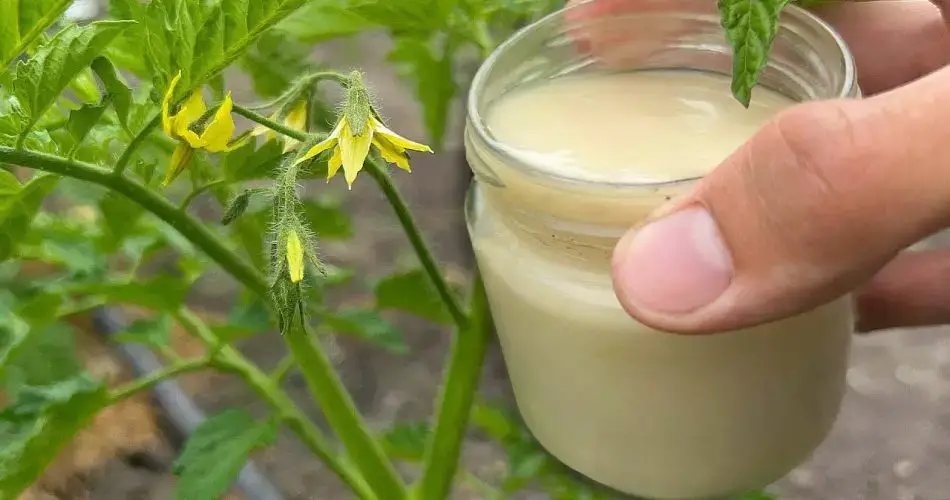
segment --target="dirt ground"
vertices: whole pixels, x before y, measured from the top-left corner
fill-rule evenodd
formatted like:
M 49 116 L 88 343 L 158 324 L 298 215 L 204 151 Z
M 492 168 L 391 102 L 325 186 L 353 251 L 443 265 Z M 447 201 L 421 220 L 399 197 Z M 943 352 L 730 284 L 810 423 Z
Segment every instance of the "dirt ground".
M 856 339 L 848 380 L 850 389 L 841 417 L 832 435 L 811 460 L 772 488 L 783 500 L 950 500 L 950 331 L 944 327 L 911 331 L 899 331 Z M 397 357 L 354 342 L 342 341 L 336 354 L 340 368 L 358 403 L 375 426 L 394 420 L 426 418 L 430 413 L 448 343 L 447 333 L 419 320 L 396 317 L 414 350 L 412 357 Z M 460 194 L 467 175 L 460 154 L 459 127 L 455 127 L 445 153 L 415 160 L 413 175 L 395 174 L 441 261 L 464 271 L 469 265 Z M 324 248 L 327 261 L 356 267 L 363 275 L 382 276 L 409 252 L 396 221 L 368 178 L 357 183 L 348 201 L 356 220 L 358 237 L 345 247 L 329 245 Z M 387 42 L 378 37 L 367 37 L 325 47 L 315 57 L 346 67 L 359 64 L 365 69 L 392 125 L 410 137 L 424 137 L 416 105 L 383 62 Z M 285 436 L 276 447 L 256 457 L 257 464 L 290 500 L 348 499 L 335 479 L 296 442 Z M 129 467 L 127 459 L 112 462 L 89 479 L 88 499 L 109 500 L 170 498 L 169 447 L 164 444 L 145 454 L 157 459 L 156 467 Z M 194 391 L 196 400 L 208 413 L 236 406 L 261 412 L 265 409 L 247 389 L 228 377 L 213 377 Z M 493 446 L 472 438 L 465 451 L 469 469 L 489 479 L 500 471 L 504 458 Z M 275 365 L 285 352 L 279 337 L 266 335 L 244 342 L 241 349 L 266 368 Z M 500 355 L 493 351 L 486 368 L 482 388 L 488 395 L 508 397 L 509 389 Z M 213 307 L 223 305 L 225 282 L 213 279 L 200 282 L 195 303 Z M 291 377 L 288 387 L 298 401 L 318 420 L 319 416 L 299 378 Z M 364 60 L 341 59 L 357 53 Z M 457 498 L 477 498 L 460 491 Z M 329 189 L 321 183 L 314 189 Z

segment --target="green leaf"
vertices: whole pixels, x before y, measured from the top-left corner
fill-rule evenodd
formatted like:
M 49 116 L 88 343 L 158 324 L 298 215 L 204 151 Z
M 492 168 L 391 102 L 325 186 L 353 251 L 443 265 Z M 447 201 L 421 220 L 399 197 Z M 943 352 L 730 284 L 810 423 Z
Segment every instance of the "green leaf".
M 396 423 L 386 431 L 382 438 L 382 445 L 387 455 L 396 459 L 414 462 L 422 461 L 424 457 L 426 442 L 430 432 L 430 424 L 424 420 L 415 422 L 402 422 Z
M 258 148 L 252 140 L 245 145 L 227 154 L 223 159 L 221 169 L 226 179 L 233 182 L 252 180 L 268 179 L 274 177 L 283 156 L 281 143 L 274 141 L 266 141 Z
M 376 308 L 382 310 L 390 309 L 402 311 L 419 316 L 440 324 L 451 325 L 453 320 L 427 274 L 422 269 L 394 274 L 383 279 L 375 286 Z
M 168 314 L 160 314 L 154 317 L 146 319 L 139 319 L 132 322 L 127 329 L 120 333 L 113 338 L 118 342 L 138 344 L 154 347 L 164 347 L 170 344 L 173 325 L 173 318 Z
M 7 259 L 16 246 L 28 232 L 44 198 L 55 188 L 60 179 L 57 175 L 37 174 L 13 193 L 14 188 L 9 176 L 5 176 L 2 189 L 8 192 L 8 196 L 0 197 L 0 261 Z
M 136 233 L 140 219 L 144 214 L 143 208 L 122 195 L 112 192 L 107 192 L 97 203 L 102 216 L 100 220 L 101 234 L 99 245 L 104 251 L 111 252 L 118 250 L 126 239 Z
M 4 169 L 0 169 L 0 199 L 7 199 L 19 193 L 21 186 L 19 180 L 10 172 Z
M 735 98 L 745 107 L 749 106 L 753 87 L 757 84 L 761 72 L 766 67 L 771 47 L 778 30 L 780 14 L 789 0 L 718 0 L 718 5 L 727 39 L 733 48 L 733 62 L 732 91 Z
M 399 354 L 407 353 L 409 349 L 404 339 L 401 331 L 381 317 L 376 311 L 369 309 L 350 308 L 334 311 L 326 314 L 324 318 L 326 328 L 336 333 L 353 335 L 392 352 Z
M 94 126 L 98 123 L 103 114 L 107 108 L 107 103 L 101 103 L 99 104 L 88 104 L 71 111 L 68 120 L 66 127 L 75 142 L 74 149 L 78 149 L 78 147 L 86 137 Z
M 351 219 L 338 201 L 323 197 L 312 197 L 304 200 L 303 205 L 303 213 L 310 227 L 316 234 L 319 240 L 342 240 L 349 239 L 353 234 L 353 228 Z
M 432 12 L 430 2 L 411 1 L 373 0 L 355 0 L 350 4 L 349 9 L 373 24 L 384 27 L 397 34 L 410 33 L 427 33 L 437 30 L 441 27 L 443 20 Z
M 306 0 L 231 0 L 212 3 L 181 0 L 153 0 L 143 14 L 148 50 L 153 66 L 162 73 L 157 88 L 165 88 L 173 75 L 181 70 L 182 76 L 179 84 L 180 96 L 185 95 L 191 90 L 209 81 L 236 60 L 267 30 L 278 23 L 306 3 Z
M 26 117 L 21 126 L 21 134 L 28 133 L 47 110 L 59 97 L 67 86 L 81 71 L 85 70 L 113 39 L 132 23 L 126 21 L 102 21 L 83 26 L 70 25 L 59 32 L 51 40 L 40 47 L 32 58 L 25 62 L 18 63 L 13 80 L 13 90 Z
M 162 276 L 146 281 L 139 281 L 128 283 L 119 282 L 115 283 L 108 282 L 87 284 L 73 289 L 77 293 L 82 293 L 99 297 L 109 304 L 128 304 L 137 305 L 159 311 L 169 311 L 177 309 L 185 300 L 192 285 L 190 282 L 168 276 Z
M 117 70 L 110 60 L 104 57 L 97 57 L 91 64 L 92 69 L 98 77 L 106 91 L 108 98 L 120 121 L 127 130 L 129 127 L 129 116 L 132 105 L 132 93 L 128 86 L 124 83 L 119 75 Z
M 221 497 L 226 492 L 251 453 L 258 449 L 271 445 L 277 438 L 278 423 L 276 420 L 256 421 L 252 415 L 240 410 L 227 410 L 210 418 L 197 427 L 186 443 L 183 451 L 173 466 L 173 472 L 180 477 L 175 496 L 176 500 L 207 500 Z
M 4 290 L 0 292 L 0 382 L 6 380 L 6 371 L 10 365 L 12 360 L 16 359 L 27 338 L 30 331 L 30 325 L 16 314 L 13 309 L 16 298 L 9 291 Z
M 83 366 L 77 354 L 75 339 L 76 331 L 71 325 L 63 322 L 55 322 L 42 326 L 33 326 L 30 330 L 11 351 L 0 377 L 5 393 L 11 397 L 15 397 L 26 388 L 54 384 L 78 375 L 82 372 Z
M 449 52 L 447 44 L 439 53 L 433 50 L 430 43 L 423 39 L 402 37 L 397 39 L 395 47 L 389 56 L 389 60 L 394 63 L 402 77 L 412 82 L 417 98 L 422 105 L 424 118 L 433 146 L 441 147 L 444 139 L 450 107 L 459 88 L 454 79 L 453 53 Z
M 332 39 L 351 36 L 375 27 L 374 23 L 347 8 L 347 2 L 339 0 L 315 0 L 310 2 L 306 6 L 290 16 L 277 26 L 278 30 L 284 31 L 305 43 L 314 44 Z
M 72 4 L 73 0 L 0 0 L 0 73 L 2 73 L 10 63 L 22 54 L 50 27 L 58 20 L 66 9 Z
M 234 306 L 229 313 L 227 323 L 210 326 L 211 328 L 222 341 L 229 343 L 235 340 L 267 332 L 272 330 L 271 314 L 265 303 L 255 296 L 243 300 Z
M 308 61 L 311 51 L 310 47 L 289 39 L 276 30 L 263 34 L 242 59 L 240 63 L 243 68 L 251 79 L 255 92 L 262 97 L 276 97 L 289 87 L 292 81 L 300 75 L 309 71 L 313 67 Z
M 55 384 L 23 390 L 14 402 L 0 413 L 0 498 L 18 498 L 23 491 L 35 482 L 60 451 L 92 418 L 96 413 L 108 403 L 108 393 L 102 385 L 86 376 L 78 376 Z

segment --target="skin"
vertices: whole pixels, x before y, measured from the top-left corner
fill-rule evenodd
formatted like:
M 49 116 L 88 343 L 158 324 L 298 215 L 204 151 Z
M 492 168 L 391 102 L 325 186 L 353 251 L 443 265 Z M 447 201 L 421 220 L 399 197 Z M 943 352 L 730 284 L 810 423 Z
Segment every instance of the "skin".
M 859 331 L 950 323 L 950 250 L 901 252 L 911 244 L 950 226 L 950 72 L 949 0 L 899 2 L 885 1 L 837 2 L 813 9 L 839 31 L 852 49 L 865 99 L 801 103 L 779 114 L 685 196 L 660 209 L 647 223 L 631 230 L 615 248 L 613 271 L 615 290 L 625 309 L 641 322 L 670 332 L 707 333 L 757 324 L 794 314 L 855 291 Z M 571 14 L 580 18 L 639 10 L 657 0 L 588 0 Z M 608 44 L 593 31 L 580 44 L 595 51 Z

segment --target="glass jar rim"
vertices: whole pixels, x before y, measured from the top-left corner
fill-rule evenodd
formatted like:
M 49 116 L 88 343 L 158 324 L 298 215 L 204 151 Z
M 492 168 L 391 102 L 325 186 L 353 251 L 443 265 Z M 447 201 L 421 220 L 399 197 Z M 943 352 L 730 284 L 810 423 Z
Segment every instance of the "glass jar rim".
M 533 32 L 559 22 L 567 13 L 583 7 L 587 1 L 559 9 L 522 28 L 494 49 L 477 70 L 468 92 L 466 107 L 468 125 L 477 138 L 493 154 L 523 173 L 541 177 L 554 182 L 591 188 L 610 189 L 637 188 L 661 188 L 696 182 L 702 179 L 705 175 L 669 180 L 655 180 L 609 181 L 585 179 L 556 173 L 533 164 L 519 160 L 503 142 L 495 139 L 489 131 L 485 118 L 479 110 L 477 94 L 487 86 L 490 71 L 501 56 L 523 41 Z M 796 5 L 786 5 L 782 14 L 813 25 L 820 29 L 821 35 L 828 37 L 837 48 L 842 57 L 843 69 L 842 84 L 835 98 L 847 98 L 856 84 L 857 77 L 853 56 L 843 37 L 828 23 L 816 15 Z

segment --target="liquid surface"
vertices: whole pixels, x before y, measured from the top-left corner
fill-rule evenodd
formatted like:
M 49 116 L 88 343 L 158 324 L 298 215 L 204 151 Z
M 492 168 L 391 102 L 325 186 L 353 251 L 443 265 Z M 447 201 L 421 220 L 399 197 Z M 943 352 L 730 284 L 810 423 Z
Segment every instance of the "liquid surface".
M 528 162 L 560 175 L 590 180 L 637 181 L 667 181 L 698 177 L 706 174 L 753 134 L 781 109 L 792 104 L 790 98 L 758 86 L 749 109 L 745 109 L 729 93 L 730 80 L 724 76 L 696 71 L 649 71 L 645 72 L 568 76 L 515 90 L 505 96 L 487 113 L 486 120 L 491 135 Z
M 718 499 L 765 486 L 784 475 L 808 457 L 829 432 L 841 405 L 853 320 L 849 297 L 793 318 L 739 331 L 713 335 L 683 336 L 659 332 L 635 321 L 623 311 L 612 290 L 609 259 L 617 237 L 677 192 L 655 187 L 628 187 L 610 190 L 546 182 L 479 150 L 476 142 L 468 141 L 470 162 L 481 178 L 468 210 L 473 242 L 521 415 L 541 444 L 556 457 L 584 475 L 623 492 L 656 499 Z M 559 79 L 520 90 L 500 99 L 487 117 L 494 138 L 522 150 L 542 170 L 579 177 L 666 180 L 705 174 L 791 101 L 757 88 L 754 108 L 746 112 L 731 99 L 726 78 L 690 71 L 617 75 L 588 75 Z

